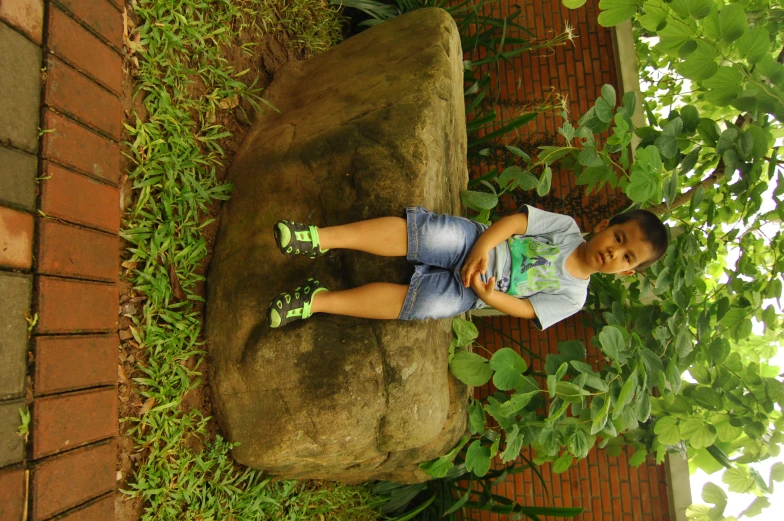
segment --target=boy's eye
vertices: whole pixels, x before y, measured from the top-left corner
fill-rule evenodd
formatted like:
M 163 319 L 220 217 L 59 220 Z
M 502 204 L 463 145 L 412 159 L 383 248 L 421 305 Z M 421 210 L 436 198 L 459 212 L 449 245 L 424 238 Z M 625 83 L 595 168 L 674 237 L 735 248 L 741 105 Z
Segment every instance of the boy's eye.
M 621 241 L 619 235 L 615 235 L 615 238 L 616 242 L 620 243 Z

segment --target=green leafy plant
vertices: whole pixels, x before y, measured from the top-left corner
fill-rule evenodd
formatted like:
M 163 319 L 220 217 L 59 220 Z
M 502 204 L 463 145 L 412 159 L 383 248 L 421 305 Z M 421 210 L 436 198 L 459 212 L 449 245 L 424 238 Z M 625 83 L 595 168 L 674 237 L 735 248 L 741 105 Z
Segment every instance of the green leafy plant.
M 216 114 L 235 108 L 242 99 L 258 110 L 269 107 L 245 71 L 234 71 L 221 52 L 240 43 L 240 32 L 271 24 L 274 14 L 258 11 L 262 2 L 225 0 L 203 1 L 138 0 L 134 4 L 139 23 L 129 36 L 129 49 L 139 60 L 136 90 L 148 113 L 125 127 L 130 138 L 125 151 L 135 166 L 128 174 L 134 199 L 124 218 L 121 236 L 129 243 L 126 278 L 133 284 L 134 291 L 145 296 L 143 308 L 130 330 L 138 347 L 132 383 L 144 402 L 140 415 L 123 419 L 125 435 L 134 436 L 134 450 L 142 456 L 123 493 L 144 501 L 143 520 L 201 520 L 214 519 L 242 521 L 282 517 L 320 521 L 326 513 L 338 512 L 342 519 L 368 521 L 376 518 L 376 500 L 366 487 L 318 486 L 303 482 L 271 480 L 256 470 L 239 467 L 231 458 L 232 443 L 209 433 L 209 419 L 198 409 L 183 406 L 184 396 L 201 384 L 200 362 L 203 356 L 200 315 L 195 304 L 203 300 L 197 291 L 209 245 L 202 232 L 215 220 L 209 216 L 217 204 L 229 197 L 231 186 L 218 180 L 216 170 L 225 156 L 223 142 L 232 135 L 216 121 Z
M 29 435 L 29 426 L 31 418 L 31 414 L 29 409 L 26 405 L 25 407 L 19 409 L 20 420 L 20 424 L 17 429 L 17 435 L 24 438 L 24 442 L 26 443 Z

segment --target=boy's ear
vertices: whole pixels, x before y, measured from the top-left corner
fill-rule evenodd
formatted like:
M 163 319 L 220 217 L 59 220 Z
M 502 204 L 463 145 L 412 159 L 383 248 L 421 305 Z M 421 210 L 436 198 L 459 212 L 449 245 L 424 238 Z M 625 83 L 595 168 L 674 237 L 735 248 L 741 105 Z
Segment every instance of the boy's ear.
M 604 219 L 594 227 L 594 233 L 598 233 L 602 231 L 607 228 L 609 224 L 609 220 L 608 219 Z

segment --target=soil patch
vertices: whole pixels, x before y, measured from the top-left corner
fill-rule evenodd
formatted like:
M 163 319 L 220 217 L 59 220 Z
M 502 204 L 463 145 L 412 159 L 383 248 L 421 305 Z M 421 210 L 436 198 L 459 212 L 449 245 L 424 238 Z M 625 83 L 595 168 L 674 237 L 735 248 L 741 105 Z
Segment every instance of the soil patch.
M 134 339 L 131 330 L 134 318 L 141 317 L 146 297 L 136 291 L 128 281 L 135 266 L 129 259 L 128 243 L 121 241 L 118 266 L 120 274 L 119 295 L 118 405 L 120 424 L 116 469 L 115 517 L 117 521 L 135 521 L 141 518 L 145 507 L 141 499 L 130 499 L 119 490 L 128 488 L 133 481 L 136 468 L 146 456 L 146 449 L 136 447 L 129 432 L 130 425 L 122 418 L 139 417 L 156 404 L 140 395 L 131 379 L 145 376 L 136 366 L 146 362 L 146 354 Z M 286 63 L 307 57 L 295 51 L 288 45 L 288 36 L 280 27 L 272 33 L 262 34 L 257 30 L 245 30 L 237 46 L 223 49 L 221 54 L 237 72 L 250 69 L 241 79 L 250 85 L 255 82 L 257 88 L 266 88 L 272 80 L 275 72 Z M 226 154 L 222 166 L 217 169 L 218 180 L 224 180 L 227 168 L 256 116 L 250 102 L 233 100 L 217 114 L 208 115 L 210 121 L 221 125 L 233 135 L 219 142 Z M 147 116 L 142 93 L 134 94 L 134 82 L 138 67 L 138 59 L 125 47 L 123 51 L 123 93 L 122 100 L 125 123 L 135 127 L 137 117 L 145 122 Z M 201 384 L 184 397 L 182 407 L 186 412 L 198 408 L 206 418 L 213 416 L 209 385 L 206 379 L 209 372 L 204 358 L 198 370 L 202 375 Z M 202 229 L 208 244 L 208 254 L 196 273 L 204 275 L 208 268 L 217 231 L 220 206 L 219 200 L 202 219 L 216 218 L 215 222 Z M 121 178 L 121 210 L 126 211 L 133 204 L 132 182 L 125 173 Z M 208 425 L 208 440 L 192 439 L 189 443 L 194 450 L 200 450 L 204 443 L 212 440 L 219 431 L 217 423 L 213 418 Z M 125 31 L 131 30 L 137 23 L 130 2 L 126 6 L 127 25 Z M 127 173 L 135 167 L 132 160 L 122 155 L 121 171 Z M 192 87 L 191 96 L 205 95 L 204 85 L 197 82 Z M 246 54 L 240 45 L 252 43 L 253 55 Z M 206 298 L 204 283 L 194 290 L 199 295 Z M 191 368 L 196 368 L 197 359 L 193 356 L 186 364 Z M 196 308 L 203 318 L 204 305 L 199 303 Z M 176 273 L 172 278 L 173 290 L 177 293 Z M 123 141 L 130 141 L 130 136 L 125 131 Z

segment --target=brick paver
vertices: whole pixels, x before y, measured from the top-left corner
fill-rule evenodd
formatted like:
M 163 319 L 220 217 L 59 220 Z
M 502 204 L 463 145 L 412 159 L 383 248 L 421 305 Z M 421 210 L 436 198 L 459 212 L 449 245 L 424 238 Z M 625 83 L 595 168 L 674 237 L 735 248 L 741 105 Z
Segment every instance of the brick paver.
M 118 144 L 88 129 L 71 119 L 46 108 L 43 112 L 43 128 L 49 131 L 44 134 L 42 146 L 42 156 L 46 158 L 106 181 L 114 185 L 118 184 L 120 165 L 120 148 Z
M 45 161 L 42 169 L 41 196 L 40 209 L 47 215 L 75 223 L 104 230 L 113 233 L 118 233 L 120 224 L 119 189 L 98 182 L 85 176 L 73 172 L 53 163 Z
M 41 51 L 39 47 L 0 21 L 0 95 L 0 141 L 6 141 L 17 147 L 32 153 L 36 153 L 38 146 L 38 119 L 40 96 L 40 81 Z
M 24 270 L 30 269 L 32 265 L 33 219 L 31 214 L 0 206 L 0 266 Z
M 110 494 L 91 502 L 85 506 L 81 506 L 73 511 L 68 513 L 63 517 L 59 517 L 57 521 L 109 521 L 114 519 L 114 499 Z
M 99 496 L 113 489 L 115 484 L 116 443 L 108 442 L 81 448 L 43 460 L 35 465 L 32 470 L 31 494 L 32 498 L 32 521 L 42 521 L 76 506 L 88 500 Z
M 115 384 L 117 380 L 117 365 L 118 341 L 115 333 L 104 335 L 37 336 L 33 340 L 35 358 L 34 391 L 35 396 L 98 386 Z
M 26 508 L 25 497 L 26 471 L 22 468 L 16 469 L 8 469 L 0 470 L 0 519 L 11 521 L 21 521 L 24 517 L 24 513 Z
M 51 219 L 39 218 L 37 273 L 96 280 L 117 281 L 118 263 L 119 240 L 117 236 L 106 233 L 64 224 Z
M 25 389 L 24 384 L 27 363 L 26 356 L 27 351 L 28 323 L 24 316 L 30 309 L 32 286 L 32 276 L 0 271 L 0 369 L 0 400 L 24 396 Z
M 123 26 L 121 13 L 113 6 L 109 0 L 58 0 L 58 3 L 77 18 L 110 43 L 119 51 L 122 47 L 122 34 Z
M 21 462 L 24 457 L 24 439 L 18 435 L 17 430 L 21 423 L 20 414 L 19 410 L 25 408 L 25 401 L 21 398 L 20 400 L 0 402 L 0 468 L 12 464 Z
M 116 285 L 63 279 L 46 276 L 37 276 L 37 311 L 39 316 L 38 325 L 35 331 L 39 333 L 65 333 L 94 332 L 116 330 L 118 311 L 118 290 Z
M 114 51 L 77 22 L 53 4 L 50 4 L 47 23 L 48 38 L 47 46 L 54 54 L 95 79 L 111 91 L 119 95 L 122 88 L 122 60 L 119 54 Z
M 120 140 L 122 129 L 122 107 L 118 98 L 95 82 L 59 60 L 53 56 L 47 58 L 47 71 L 45 85 L 44 100 L 45 104 L 69 115 L 83 123 L 107 134 L 116 140 Z
M 39 398 L 33 402 L 32 454 L 35 460 L 51 454 L 117 435 L 117 391 L 113 386 L 105 389 Z
M 35 211 L 35 180 L 37 173 L 37 159 L 34 155 L 0 145 L 0 204 L 7 204 L 31 211 Z
M 42 36 L 44 5 L 44 0 L 5 0 L 0 3 L 0 19 L 22 32 L 31 40 L 39 46 L 42 42 Z

